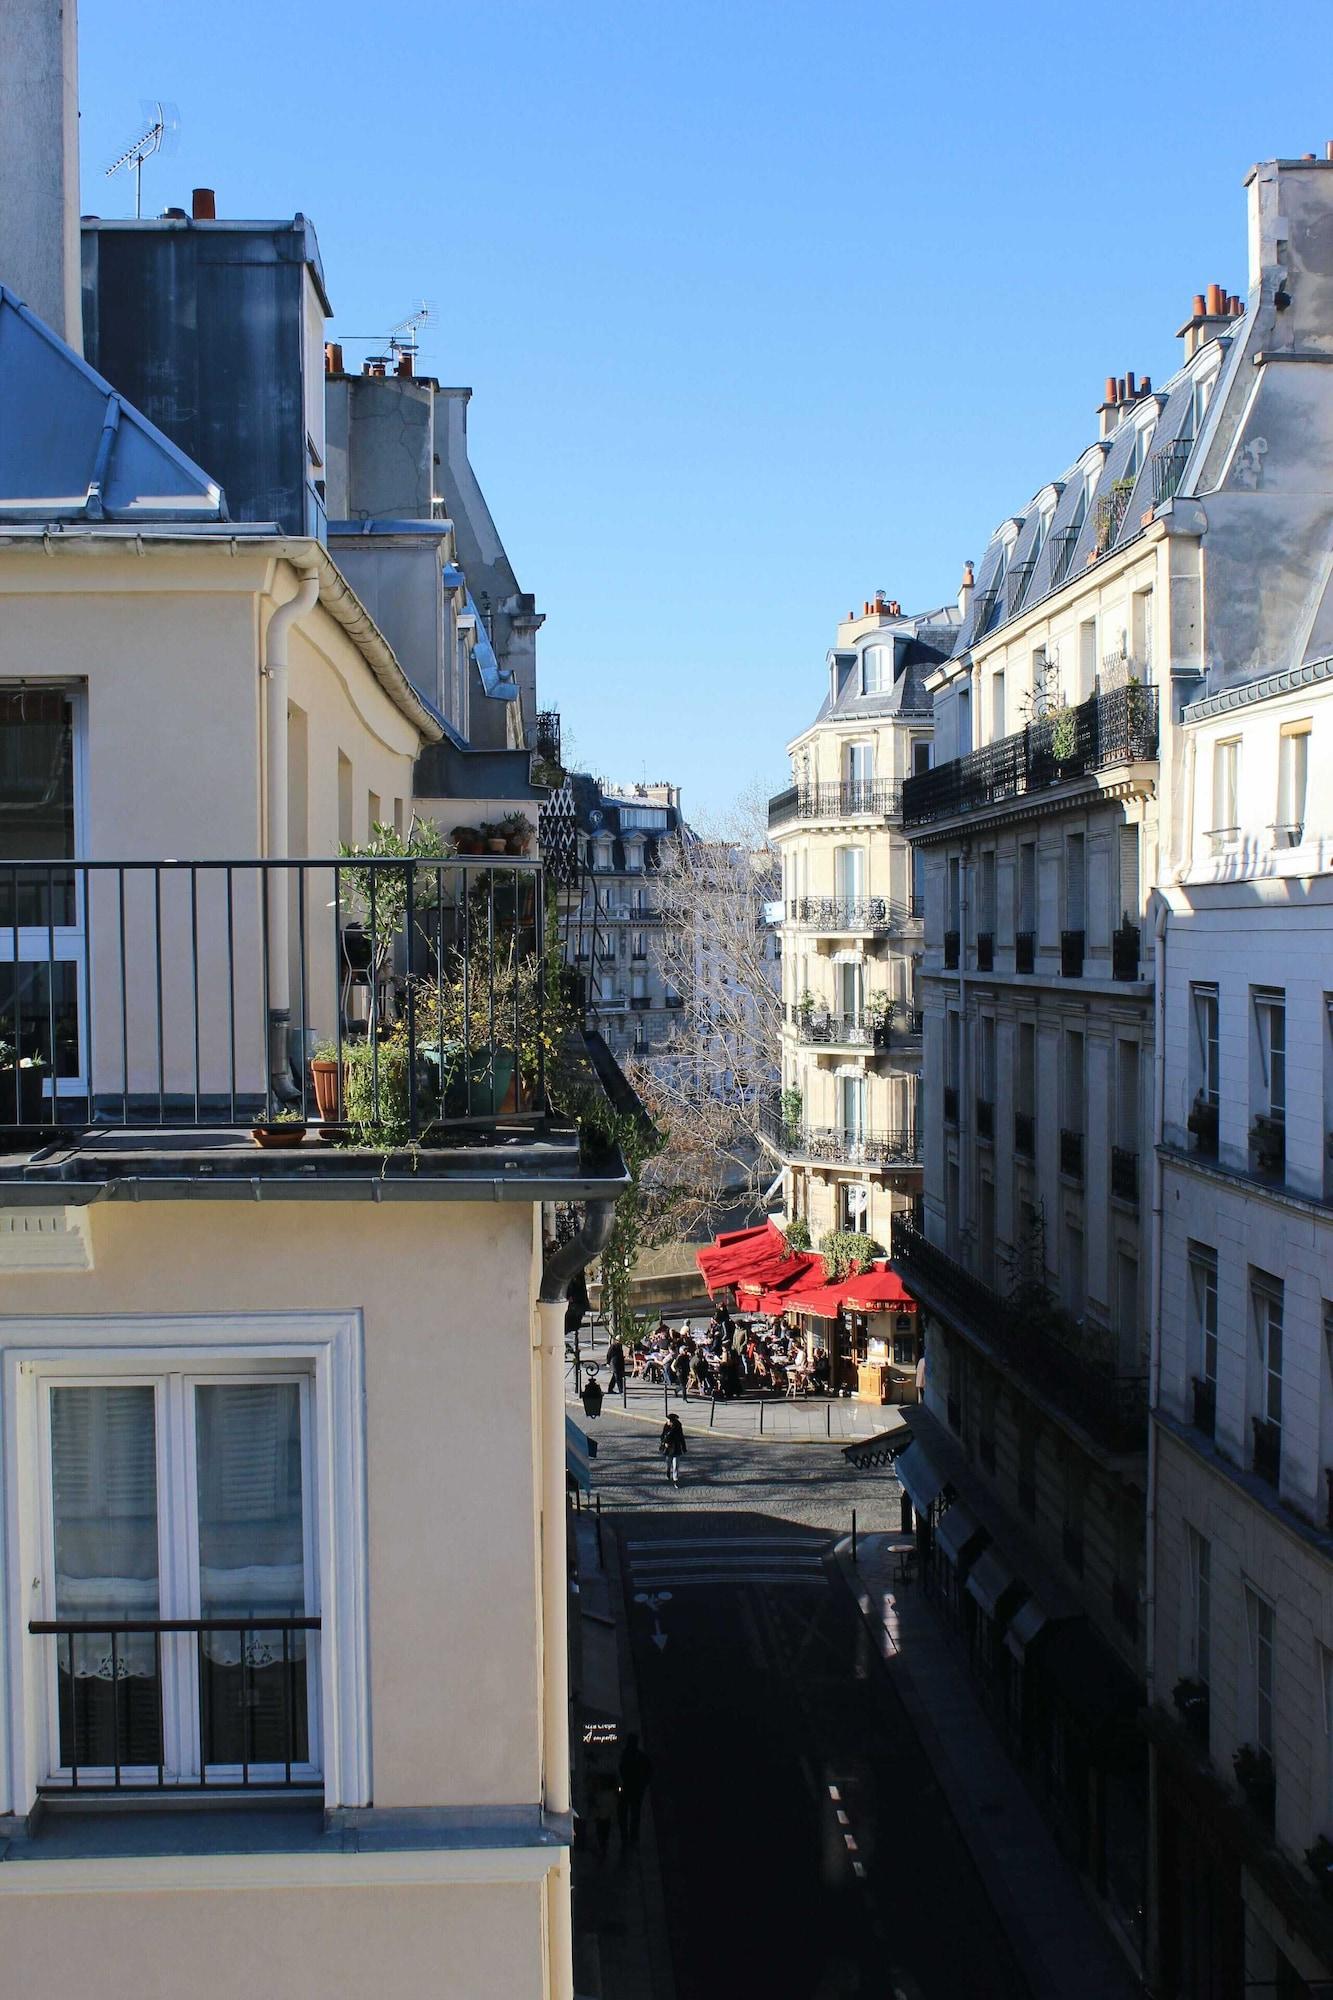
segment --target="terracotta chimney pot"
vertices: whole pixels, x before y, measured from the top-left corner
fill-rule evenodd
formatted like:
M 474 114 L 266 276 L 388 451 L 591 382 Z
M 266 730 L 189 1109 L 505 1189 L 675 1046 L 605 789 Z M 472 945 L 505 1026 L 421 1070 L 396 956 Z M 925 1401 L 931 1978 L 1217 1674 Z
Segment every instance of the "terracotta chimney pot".
M 1199 294 L 1193 296 L 1192 307 L 1192 317 L 1201 318 L 1205 316 L 1207 311 L 1205 295 Z
M 1130 372 L 1127 376 L 1127 396 L 1129 400 L 1134 400 L 1138 393 L 1136 386 L 1136 378 L 1134 373 Z
M 1221 316 L 1225 310 L 1223 289 L 1218 283 L 1210 283 L 1207 293 L 1207 312 L 1209 316 Z
M 1109 375 L 1106 379 L 1104 402 L 1113 405 L 1117 400 L 1117 390 L 1116 379 Z

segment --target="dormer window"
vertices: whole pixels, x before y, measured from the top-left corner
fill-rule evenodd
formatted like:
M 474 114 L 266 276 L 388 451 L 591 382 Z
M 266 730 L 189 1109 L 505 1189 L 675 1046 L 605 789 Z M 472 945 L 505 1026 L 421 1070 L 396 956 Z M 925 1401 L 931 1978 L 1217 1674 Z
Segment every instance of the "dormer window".
M 881 693 L 891 684 L 892 668 L 892 650 L 889 646 L 878 644 L 866 647 L 862 656 L 863 680 L 862 692 L 867 695 Z

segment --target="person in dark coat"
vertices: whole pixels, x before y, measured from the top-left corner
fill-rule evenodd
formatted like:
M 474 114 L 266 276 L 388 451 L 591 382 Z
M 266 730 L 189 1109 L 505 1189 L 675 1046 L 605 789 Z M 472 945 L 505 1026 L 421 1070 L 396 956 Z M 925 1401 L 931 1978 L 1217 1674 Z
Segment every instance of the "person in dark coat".
M 644 1794 L 651 1780 L 653 1764 L 641 1747 L 637 1733 L 628 1732 L 620 1761 L 617 1806 L 618 1829 L 622 1846 L 638 1843 Z
M 659 1453 L 666 1459 L 666 1473 L 669 1483 L 679 1486 L 679 1461 L 686 1453 L 686 1442 L 680 1416 L 673 1412 L 667 1418 L 663 1425 L 659 1443 Z
M 624 1347 L 618 1336 L 614 1336 L 607 1347 L 607 1362 L 610 1372 L 610 1393 L 617 1394 L 623 1392 L 626 1360 Z

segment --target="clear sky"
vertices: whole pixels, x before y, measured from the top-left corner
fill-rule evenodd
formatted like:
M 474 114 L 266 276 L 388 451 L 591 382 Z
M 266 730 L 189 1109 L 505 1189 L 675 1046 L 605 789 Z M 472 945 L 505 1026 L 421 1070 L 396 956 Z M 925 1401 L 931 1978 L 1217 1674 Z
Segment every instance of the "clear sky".
M 420 367 L 472 389 L 471 452 L 519 577 L 548 615 L 539 650 L 542 702 L 560 706 L 581 764 L 610 775 L 678 780 L 689 812 L 716 811 L 753 783 L 781 784 L 785 743 L 817 710 L 835 621 L 878 586 L 916 609 L 954 596 L 963 559 L 1086 443 L 1107 373 L 1170 374 L 1191 295 L 1212 280 L 1245 291 L 1244 173 L 1255 159 L 1322 150 L 1333 133 L 1333 8 L 1328 0 L 1093 6 L 793 0 L 472 0 L 472 5 L 352 5 L 349 0 L 80 0 L 83 209 L 132 213 L 132 182 L 101 170 L 134 137 L 142 99 L 174 99 L 182 122 L 176 150 L 145 169 L 146 214 L 215 186 L 221 215 L 313 217 L 341 337 L 385 330 L 424 297 L 436 307 Z

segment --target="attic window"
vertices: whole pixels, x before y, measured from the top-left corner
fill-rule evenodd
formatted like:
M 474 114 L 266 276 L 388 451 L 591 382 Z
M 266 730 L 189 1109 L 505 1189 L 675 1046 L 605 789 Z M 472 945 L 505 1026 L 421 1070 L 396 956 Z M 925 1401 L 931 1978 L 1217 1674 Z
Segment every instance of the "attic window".
M 878 644 L 867 647 L 862 654 L 863 677 L 863 693 L 868 695 L 882 692 L 889 686 L 891 678 L 891 648 Z

